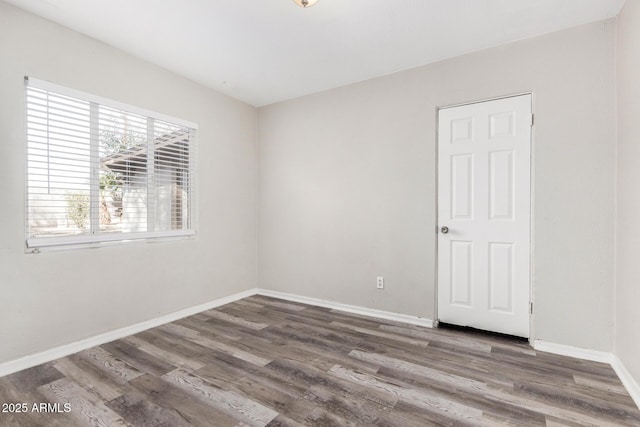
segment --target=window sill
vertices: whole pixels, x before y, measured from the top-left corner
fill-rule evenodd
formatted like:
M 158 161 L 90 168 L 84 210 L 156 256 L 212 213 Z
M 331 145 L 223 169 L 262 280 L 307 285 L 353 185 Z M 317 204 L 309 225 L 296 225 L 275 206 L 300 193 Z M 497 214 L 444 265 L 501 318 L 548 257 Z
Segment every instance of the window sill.
M 179 230 L 175 231 L 149 232 L 118 234 L 85 235 L 79 236 L 27 238 L 26 243 L 25 254 L 36 254 L 47 252 L 94 248 L 108 247 L 118 245 L 136 243 L 151 243 L 165 241 L 169 241 L 191 239 L 196 236 L 195 230 Z

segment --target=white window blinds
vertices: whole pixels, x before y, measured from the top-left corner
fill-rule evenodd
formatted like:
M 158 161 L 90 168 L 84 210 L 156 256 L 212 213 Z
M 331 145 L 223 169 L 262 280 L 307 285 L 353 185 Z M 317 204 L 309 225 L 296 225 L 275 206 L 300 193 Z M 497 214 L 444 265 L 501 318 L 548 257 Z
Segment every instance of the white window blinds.
M 196 125 L 42 81 L 30 78 L 26 82 L 27 128 L 27 252 L 34 252 L 51 247 L 73 245 L 92 245 L 109 242 L 188 236 L 195 234 L 193 221 L 194 191 L 194 163 Z

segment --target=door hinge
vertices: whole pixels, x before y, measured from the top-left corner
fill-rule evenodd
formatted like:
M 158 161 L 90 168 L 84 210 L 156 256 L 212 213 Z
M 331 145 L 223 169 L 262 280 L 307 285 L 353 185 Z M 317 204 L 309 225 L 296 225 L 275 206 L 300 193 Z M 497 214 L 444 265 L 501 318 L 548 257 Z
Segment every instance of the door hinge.
M 533 302 L 530 302 L 530 314 L 533 314 Z
M 534 114 L 531 114 L 530 123 L 531 128 L 534 124 Z

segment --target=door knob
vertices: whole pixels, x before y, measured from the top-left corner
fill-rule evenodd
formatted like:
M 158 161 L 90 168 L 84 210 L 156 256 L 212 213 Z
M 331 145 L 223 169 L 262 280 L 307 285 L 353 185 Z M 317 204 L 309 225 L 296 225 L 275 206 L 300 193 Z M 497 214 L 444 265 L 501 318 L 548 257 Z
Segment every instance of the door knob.
M 446 226 L 442 226 L 441 229 L 441 233 L 446 234 L 449 232 L 449 228 Z

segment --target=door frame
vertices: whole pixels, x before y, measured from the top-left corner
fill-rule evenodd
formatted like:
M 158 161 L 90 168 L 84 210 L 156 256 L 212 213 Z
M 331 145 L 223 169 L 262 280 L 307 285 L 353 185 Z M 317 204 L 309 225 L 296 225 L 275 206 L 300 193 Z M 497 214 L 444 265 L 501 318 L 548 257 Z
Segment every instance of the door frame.
M 459 103 L 447 104 L 436 106 L 435 117 L 435 224 L 435 237 L 434 294 L 434 319 L 433 324 L 436 329 L 439 325 L 438 283 L 439 275 L 438 269 L 439 261 L 438 227 L 439 223 L 438 213 L 439 209 L 439 118 L 440 110 L 444 109 L 475 104 L 527 95 L 531 95 L 531 112 L 535 117 L 535 95 L 533 91 L 526 91 L 505 95 Z M 529 299 L 530 303 L 529 326 L 529 336 L 528 340 L 531 345 L 535 342 L 535 318 L 536 314 L 534 297 L 535 279 L 535 237 L 535 170 L 535 119 L 531 126 L 530 139 L 530 202 L 529 263 Z

